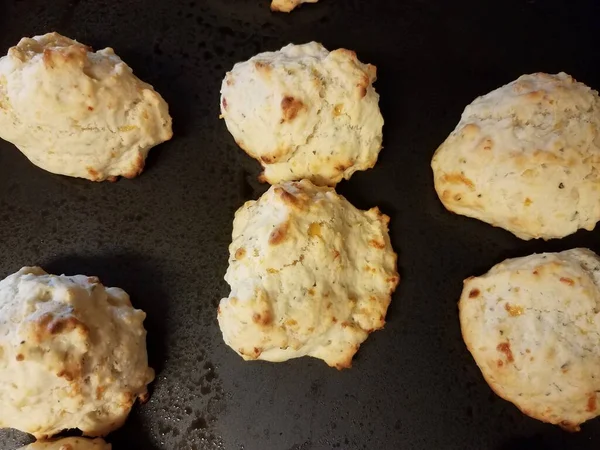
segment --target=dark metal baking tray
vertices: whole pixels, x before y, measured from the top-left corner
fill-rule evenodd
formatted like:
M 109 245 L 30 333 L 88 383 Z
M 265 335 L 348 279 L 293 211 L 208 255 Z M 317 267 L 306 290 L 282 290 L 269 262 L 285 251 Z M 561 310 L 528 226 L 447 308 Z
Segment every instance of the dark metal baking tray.
M 523 242 L 500 229 L 446 212 L 435 196 L 429 164 L 431 156 L 457 122 L 464 106 L 476 97 L 525 73 L 565 71 L 592 87 L 600 88 L 600 1 L 483 0 L 322 0 L 288 15 L 270 13 L 267 0 L 127 0 L 5 0 L 0 3 L 0 53 L 22 38 L 55 30 L 99 49 L 111 45 L 141 78 L 153 84 L 171 105 L 175 139 L 151 151 L 146 171 L 138 179 L 99 183 L 53 175 L 34 167 L 12 145 L 0 141 L 0 277 L 36 263 L 54 273 L 98 275 L 105 284 L 122 287 L 130 293 L 135 306 L 146 310 L 150 361 L 158 371 L 149 403 L 135 408 L 125 427 L 109 436 L 115 450 L 140 449 L 316 450 L 321 449 L 593 449 L 600 449 L 600 418 L 585 424 L 577 435 L 528 418 L 491 392 L 461 340 L 456 303 L 465 277 L 483 272 L 506 257 L 585 246 L 600 252 L 600 230 L 549 242 Z M 225 70 L 257 53 L 311 40 L 320 41 L 329 48 L 345 47 L 356 50 L 361 59 L 379 68 L 378 90 L 385 119 L 384 148 L 376 167 L 340 184 L 338 190 L 359 208 L 378 206 L 391 217 L 391 238 L 398 253 L 402 280 L 390 307 L 386 329 L 373 334 L 361 348 L 351 370 L 337 371 L 309 357 L 280 364 L 244 362 L 223 344 L 216 321 L 216 304 L 229 290 L 224 280 L 233 214 L 244 201 L 256 198 L 267 188 L 256 181 L 260 166 L 238 149 L 218 116 L 219 89 Z M 12 450 L 29 440 L 28 435 L 2 430 L 0 448 Z

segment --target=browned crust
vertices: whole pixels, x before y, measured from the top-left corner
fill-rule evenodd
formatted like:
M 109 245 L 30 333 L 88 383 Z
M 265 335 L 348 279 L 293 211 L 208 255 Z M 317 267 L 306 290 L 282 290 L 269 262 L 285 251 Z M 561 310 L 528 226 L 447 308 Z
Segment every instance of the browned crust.
M 150 398 L 150 395 L 148 391 L 146 389 L 145 391 L 139 394 L 137 398 L 140 404 L 144 404 L 148 402 Z
M 66 368 L 59 371 L 56 375 L 57 377 L 62 378 L 69 382 L 72 382 L 77 379 L 81 377 L 81 368 L 77 365 L 76 365 L 71 369 Z
M 283 203 L 289 207 L 298 210 L 303 210 L 308 200 L 306 194 L 302 192 L 296 195 L 293 194 L 281 187 L 275 187 L 274 190 L 275 195 L 280 198 Z M 302 189 L 298 183 L 293 183 L 293 186 Z
M 339 370 L 350 369 L 352 366 L 352 362 L 353 358 L 360 348 L 360 344 L 356 344 L 343 356 L 345 356 L 343 359 L 330 366 L 334 367 Z
M 261 61 L 257 61 L 253 64 L 258 72 L 266 76 L 270 76 L 272 72 L 272 66 L 270 63 Z
M 366 71 L 371 83 L 375 82 L 377 79 L 377 68 L 375 65 L 371 64 L 367 64 L 366 69 Z
M 597 407 L 597 401 L 596 394 L 597 393 L 593 392 L 589 394 L 588 401 L 586 407 L 586 411 L 591 412 L 592 412 L 596 411 Z
M 374 207 L 369 210 L 369 211 L 374 213 L 377 217 L 377 218 L 382 225 L 384 230 L 387 232 L 389 228 L 390 218 L 390 217 L 383 213 L 381 211 L 378 207 Z
M 489 151 L 490 150 L 493 148 L 493 141 L 489 138 L 485 138 L 487 139 L 484 139 L 481 146 L 483 150 Z
M 396 285 L 399 281 L 400 278 L 399 275 L 394 275 L 386 279 L 386 281 L 387 283 Z
M 97 400 L 101 400 L 106 389 L 106 387 L 104 386 L 98 386 L 96 389 L 96 398 Z
M 346 56 L 350 59 L 355 60 L 358 60 L 356 52 L 352 50 L 343 48 L 341 48 L 333 51 Z
M 267 165 L 272 164 L 276 162 L 277 156 L 275 155 L 262 155 L 260 158 L 261 163 L 263 163 Z
M 377 80 L 377 69 L 375 65 L 367 64 L 365 69 L 356 85 L 356 90 L 360 99 L 366 97 L 368 90 L 373 82 Z M 358 62 L 358 59 L 355 51 L 341 48 L 333 51 L 340 54 L 353 61 Z
M 342 361 L 335 364 L 334 367 L 338 370 L 350 369 L 352 366 L 352 358 L 348 358 L 348 359 Z
M 258 347 L 254 347 L 249 351 L 243 348 L 238 349 L 238 353 L 244 357 L 245 359 L 254 360 L 258 359 L 262 353 L 263 349 Z
M 352 167 L 353 166 L 353 162 L 351 161 L 346 161 L 348 162 L 340 163 L 336 164 L 334 168 L 337 171 L 341 173 L 345 172 L 347 169 Z
M 60 318 L 51 322 L 47 328 L 48 332 L 52 335 L 62 334 L 66 334 L 78 328 L 87 333 L 87 327 L 75 317 L 70 317 L 66 318 Z
M 99 173 L 93 168 L 91 167 L 86 167 L 86 170 L 89 176 L 91 181 L 101 181 Z
M 306 108 L 303 102 L 291 96 L 285 96 L 281 102 L 282 115 L 281 124 L 286 122 L 290 122 L 296 118 L 300 112 Z
M 369 246 L 379 249 L 383 249 L 386 247 L 385 242 L 381 242 L 376 240 L 377 239 L 370 239 L 368 243 Z
M 48 48 L 44 49 L 42 59 L 45 67 L 49 69 L 53 69 L 60 65 L 71 64 L 83 67 L 87 59 L 87 53 L 92 48 L 79 44 L 75 45 L 71 45 L 67 47 L 57 48 Z
M 564 420 L 557 424 L 558 425 L 564 430 L 568 432 L 579 432 L 580 428 L 579 424 L 578 424 Z M 537 417 L 531 414 L 526 414 L 537 419 L 548 423 L 553 423 L 540 417 Z
M 542 90 L 537 90 L 539 91 L 533 91 L 529 92 L 526 96 L 527 100 L 533 102 L 537 102 L 535 103 L 542 101 L 544 98 L 546 93 Z
M 272 314 L 268 311 L 264 311 L 261 313 L 254 313 L 252 317 L 252 320 L 255 324 L 263 326 L 267 326 L 273 323 L 273 319 Z
M 520 154 L 513 154 L 512 158 L 516 167 L 527 170 L 524 171 L 524 176 L 529 176 L 536 171 L 530 168 L 532 163 L 543 164 L 559 164 L 568 167 L 573 167 L 576 162 L 574 159 L 569 158 L 565 158 L 551 152 L 542 150 L 536 150 L 533 154 L 533 156 L 528 156 L 526 157 Z
M 87 326 L 74 316 L 62 317 L 56 317 L 56 319 L 52 313 L 46 313 L 39 317 L 37 321 L 34 324 L 34 336 L 38 342 L 42 342 L 55 336 L 61 334 L 67 334 L 76 330 L 85 335 L 89 333 Z
M 281 188 L 276 188 L 275 193 L 279 195 L 279 196 L 283 202 L 285 204 L 289 206 L 296 207 L 300 206 L 300 202 L 298 198 L 286 190 Z
M 145 165 L 145 159 L 141 152 L 136 155 L 133 165 L 130 170 L 122 175 L 123 177 L 128 179 L 132 179 L 138 176 L 143 172 Z M 92 167 L 85 167 L 91 181 L 99 182 L 104 181 L 115 182 L 118 180 L 118 176 L 111 176 L 105 177 L 100 174 L 97 170 Z
M 137 397 L 131 392 L 124 392 L 122 395 L 122 399 L 120 403 L 120 404 L 126 408 L 131 408 Z
M 299 0 L 288 0 L 284 2 L 280 2 L 281 4 L 276 3 L 275 0 L 272 0 L 270 7 L 271 11 L 274 12 L 290 13 L 297 7 L 302 6 L 302 2 Z
M 123 177 L 130 179 L 134 178 L 142 173 L 144 169 L 145 165 L 145 159 L 141 153 L 138 153 L 135 160 L 134 164 L 130 171 L 124 174 L 123 173 Z
M 277 226 L 270 234 L 268 241 L 269 245 L 275 246 L 279 245 L 285 241 L 287 237 L 290 225 L 289 220 Z
M 291 150 L 287 147 L 280 147 L 276 149 L 272 152 L 258 156 L 252 154 L 242 147 L 246 153 L 253 157 L 259 161 L 263 167 L 267 165 L 276 163 Z
M 243 259 L 246 254 L 246 252 L 245 248 L 241 247 L 237 249 L 234 255 L 236 260 L 240 260 Z
M 442 175 L 441 181 L 448 184 L 462 184 L 467 186 L 470 190 L 474 190 L 475 188 L 473 181 L 468 178 L 464 175 L 460 173 L 450 173 Z
M 566 277 L 561 277 L 560 280 L 560 282 L 569 286 L 573 286 L 575 285 L 575 281 L 573 279 Z
M 370 85 L 371 81 L 368 75 L 368 74 L 365 73 L 361 78 L 357 86 L 359 94 L 359 97 L 362 98 L 366 97 L 368 89 Z
M 394 274 L 386 280 L 391 284 L 389 291 L 389 295 L 388 306 L 391 302 L 391 298 L 401 280 L 400 274 L 398 272 L 398 254 L 392 249 L 392 255 L 394 259 Z M 382 226 L 382 231 L 388 234 L 389 230 L 390 217 L 380 211 L 379 207 L 372 207 L 369 211 L 374 213 L 377 217 Z M 374 246 L 381 249 L 385 248 L 386 244 L 384 243 L 382 248 L 380 242 L 373 240 L 369 242 L 369 245 Z
M 472 299 L 477 298 L 480 294 L 480 290 L 476 288 L 475 288 L 470 291 L 468 296 Z
M 514 362 L 514 358 L 510 345 L 511 344 L 507 341 L 508 342 L 503 342 L 497 345 L 496 349 L 505 355 L 507 362 L 511 363 Z

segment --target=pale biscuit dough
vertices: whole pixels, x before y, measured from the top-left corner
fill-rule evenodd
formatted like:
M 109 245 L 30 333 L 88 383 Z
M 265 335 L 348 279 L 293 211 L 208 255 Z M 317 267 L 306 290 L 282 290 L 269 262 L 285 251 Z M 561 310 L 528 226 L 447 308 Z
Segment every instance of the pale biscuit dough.
M 290 12 L 294 9 L 300 5 L 304 3 L 315 3 L 319 0 L 272 0 L 271 6 L 271 10 L 281 12 Z
M 77 437 L 70 437 L 51 441 L 39 441 L 21 448 L 20 450 L 111 450 L 112 447 L 103 440 L 99 438 L 95 439 L 89 439 Z
M 26 267 L 0 281 L 0 406 L 0 427 L 14 428 L 44 439 L 67 429 L 78 428 L 87 436 L 102 436 L 122 425 L 137 398 L 143 400 L 147 398 L 147 384 L 153 380 L 154 372 L 148 367 L 145 338 L 146 334 L 143 324 L 145 313 L 132 308 L 128 295 L 120 288 L 105 288 L 96 277 L 50 275 L 37 267 Z
M 375 165 L 381 147 L 383 119 L 378 106 L 379 97 L 372 85 L 376 78 L 376 67 L 360 62 L 353 51 L 341 49 L 330 52 L 315 41 L 304 45 L 289 45 L 276 52 L 261 53 L 248 61 L 236 64 L 223 81 L 221 92 L 221 113 L 230 132 L 239 146 L 264 166 L 262 179 L 272 184 L 292 180 L 309 179 L 319 185 L 334 185 L 343 179 L 348 179 L 356 171 L 369 169 Z
M 90 48 L 57 33 L 23 39 L 8 51 L 8 55 L 0 58 L 0 137 L 15 144 L 32 163 L 49 172 L 97 181 L 123 176 L 131 179 L 142 172 L 147 154 L 152 147 L 171 138 L 171 120 L 166 102 L 152 87 L 138 79 L 129 67 L 109 47 L 94 53 Z
M 596 92 L 563 73 L 552 75 L 538 73 L 524 76 L 513 82 L 477 99 L 465 109 L 459 124 L 437 151 L 432 161 L 436 191 L 445 207 L 453 212 L 475 218 L 510 231 L 522 239 L 540 238 L 547 239 L 564 237 L 582 228 L 592 231 L 600 217 L 600 98 Z
M 246 360 L 256 359 L 277 362 L 308 355 L 323 360 L 329 365 L 340 369 L 350 367 L 353 356 L 370 333 L 383 327 L 388 306 L 399 279 L 396 267 L 396 256 L 389 241 L 388 228 L 389 218 L 376 208 L 365 211 L 358 210 L 331 188 L 314 186 L 311 182 L 305 180 L 273 186 L 257 201 L 248 202 L 238 210 L 235 216 L 228 271 L 225 278 L 231 288 L 230 297 L 222 299 L 218 311 L 218 319 L 225 342 Z
M 489 385 L 501 397 L 513 403 L 522 411 L 531 417 L 576 431 L 581 423 L 599 415 L 600 397 L 600 258 L 588 249 L 574 249 L 558 253 L 535 254 L 527 257 L 507 260 L 495 266 L 484 276 L 466 279 L 459 304 L 462 333 L 467 346 Z

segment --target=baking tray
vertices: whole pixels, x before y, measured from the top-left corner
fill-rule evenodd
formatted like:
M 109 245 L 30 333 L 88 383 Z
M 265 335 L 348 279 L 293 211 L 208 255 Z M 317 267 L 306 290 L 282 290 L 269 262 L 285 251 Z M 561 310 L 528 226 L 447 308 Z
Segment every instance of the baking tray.
M 49 174 L 33 166 L 12 145 L 0 141 L 0 278 L 26 265 L 38 264 L 53 273 L 98 275 L 106 285 L 122 287 L 131 294 L 134 305 L 147 311 L 149 358 L 157 373 L 148 404 L 136 407 L 124 427 L 107 438 L 116 449 L 233 449 L 237 450 L 398 449 L 600 449 L 600 418 L 583 425 L 581 433 L 571 434 L 529 418 L 491 392 L 461 340 L 456 304 L 465 276 L 482 273 L 504 258 L 584 246 L 600 252 L 600 232 L 580 232 L 565 239 L 546 242 L 525 242 L 500 229 L 444 211 L 435 194 L 429 164 L 433 152 L 455 126 L 466 103 L 524 73 L 565 71 L 592 87 L 600 88 L 600 1 L 471 0 L 322 0 L 288 15 L 270 13 L 267 0 L 124 1 L 94 0 L 5 0 L 0 3 L 0 54 L 22 38 L 55 30 L 97 48 L 112 46 L 140 78 L 153 84 L 169 103 L 174 121 L 174 140 L 151 150 L 146 170 L 138 179 L 96 183 Z M 233 214 L 244 201 L 257 198 L 267 187 L 256 182 L 260 166 L 238 149 L 219 117 L 219 89 L 225 70 L 257 53 L 311 40 L 321 41 L 329 49 L 344 47 L 356 50 L 361 59 L 379 68 L 377 87 L 385 120 L 384 147 L 375 169 L 356 174 L 337 189 L 360 209 L 377 205 L 391 217 L 391 238 L 398 255 L 402 280 L 391 304 L 385 329 L 373 334 L 360 349 L 351 370 L 337 371 L 310 357 L 279 364 L 244 361 L 223 344 L 216 320 L 216 305 L 229 292 L 223 277 L 226 270 Z M 0 449 L 12 450 L 29 441 L 29 436 L 14 431 L 0 431 Z

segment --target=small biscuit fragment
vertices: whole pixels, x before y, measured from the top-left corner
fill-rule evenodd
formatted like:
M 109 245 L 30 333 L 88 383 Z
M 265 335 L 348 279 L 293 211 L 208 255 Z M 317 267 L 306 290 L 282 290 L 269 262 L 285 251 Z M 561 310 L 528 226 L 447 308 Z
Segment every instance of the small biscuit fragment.
M 399 280 L 394 253 L 388 235 L 388 217 L 375 208 L 365 211 L 358 210 L 331 188 L 317 187 L 307 180 L 274 185 L 257 201 L 249 201 L 237 211 L 233 226 L 233 240 L 230 246 L 229 266 L 225 278 L 231 288 L 230 296 L 221 300 L 218 312 L 218 320 L 226 343 L 246 360 L 263 360 L 275 362 L 306 356 L 318 358 L 339 369 L 351 367 L 352 357 L 370 333 L 383 327 L 388 306 Z
M 581 423 L 600 415 L 600 258 L 589 249 L 575 249 L 557 253 L 536 254 L 526 257 L 507 260 L 495 266 L 484 275 L 467 279 L 459 302 L 460 320 L 464 341 L 491 388 L 501 397 L 513 403 L 525 414 L 542 421 L 559 425 L 568 430 L 577 431 Z
M 315 3 L 319 0 L 272 0 L 271 7 L 271 11 L 286 12 L 288 13 L 300 5 L 304 3 Z
M 50 441 L 41 441 L 35 442 L 18 450 L 111 450 L 112 446 L 99 438 L 95 439 L 91 439 L 76 437 L 71 437 Z
M 522 239 L 540 238 L 544 239 L 561 238 L 582 229 L 593 230 L 600 217 L 600 100 L 598 93 L 564 73 L 553 75 L 537 73 L 522 76 L 517 80 L 478 98 L 465 109 L 457 127 L 437 150 L 431 163 L 434 174 L 435 188 L 440 199 L 446 208 L 455 213 L 475 218 L 510 231 Z
M 273 184 L 285 181 L 308 179 L 319 185 L 334 185 L 343 179 L 349 179 L 354 172 L 375 166 L 381 148 L 383 120 L 378 105 L 379 97 L 372 85 L 376 78 L 376 67 L 361 63 L 353 51 L 341 49 L 330 52 L 319 43 L 313 42 L 304 45 L 289 45 L 276 52 L 261 53 L 247 61 L 236 64 L 224 79 L 221 90 L 221 114 L 229 131 L 242 149 L 265 167 L 261 179 Z
M 46 439 L 66 429 L 79 429 L 87 436 L 103 436 L 122 425 L 136 400 L 145 401 L 148 397 L 147 386 L 154 378 L 154 371 L 148 367 L 144 326 L 145 313 L 132 307 L 128 296 L 122 289 L 104 287 L 97 278 L 82 275 L 68 276 L 49 275 L 38 267 L 25 267 L 0 282 L 0 406 L 0 428 L 13 428 L 32 434 L 39 439 Z
M 146 157 L 150 149 L 172 137 L 171 120 L 166 102 L 151 86 L 138 79 L 129 67 L 109 48 L 95 52 L 86 46 L 55 32 L 31 38 L 24 38 L 0 60 L 0 137 L 14 144 L 36 166 L 53 173 L 99 181 L 120 177 L 134 178 L 143 171 Z

